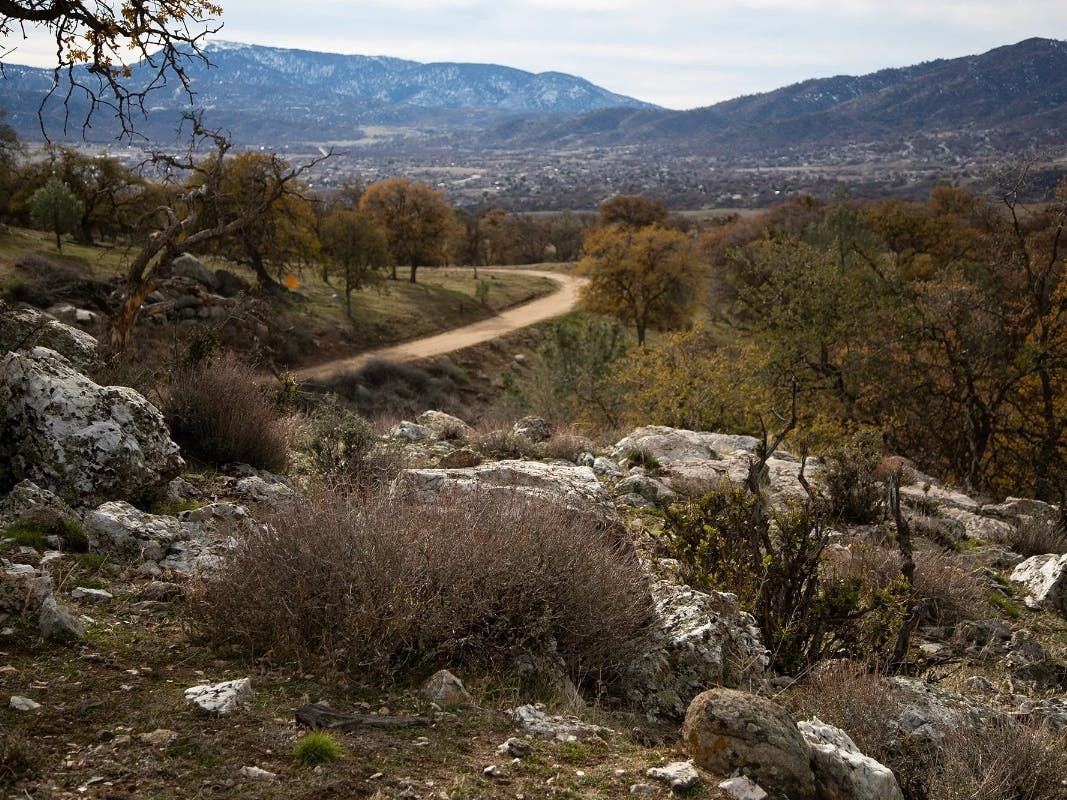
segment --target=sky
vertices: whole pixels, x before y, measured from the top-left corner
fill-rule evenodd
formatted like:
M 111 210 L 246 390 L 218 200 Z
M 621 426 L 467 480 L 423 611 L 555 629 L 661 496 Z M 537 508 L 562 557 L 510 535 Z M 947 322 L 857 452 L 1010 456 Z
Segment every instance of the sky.
M 1067 40 L 1067 2 L 1060 0 L 734 0 L 380 0 L 221 0 L 224 26 L 214 39 L 351 54 L 384 55 L 423 61 L 458 61 L 496 63 L 536 72 L 557 71 L 579 75 L 607 89 L 671 108 L 694 108 L 745 94 L 769 90 L 808 78 L 867 73 L 882 68 L 978 53 L 1035 36 Z M 4 62 L 49 66 L 54 49 L 42 40 L 13 41 L 9 38 Z

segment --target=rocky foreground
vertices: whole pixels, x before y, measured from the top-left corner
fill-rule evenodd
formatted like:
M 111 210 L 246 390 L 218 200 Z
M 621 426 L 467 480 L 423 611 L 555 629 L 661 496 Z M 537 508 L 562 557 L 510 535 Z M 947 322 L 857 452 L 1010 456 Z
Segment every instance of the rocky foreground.
M 553 707 L 528 704 L 503 677 L 434 675 L 421 689 L 365 686 L 358 675 L 309 673 L 301 666 L 249 661 L 197 644 L 185 632 L 184 598 L 195 581 L 210 580 L 243 536 L 307 490 L 309 477 L 295 453 L 293 475 L 279 475 L 236 463 L 217 471 L 190 471 L 156 407 L 130 388 L 99 386 L 84 374 L 93 350 L 84 333 L 26 311 L 0 324 L 0 551 L 0 794 L 37 797 L 597 797 L 680 792 L 692 797 L 903 798 L 904 779 L 860 749 L 844 729 L 787 711 L 790 688 L 805 676 L 777 676 L 761 629 L 730 592 L 701 592 L 679 582 L 679 567 L 657 544 L 663 509 L 695 485 L 743 484 L 759 442 L 751 437 L 653 427 L 638 428 L 612 447 L 551 459 L 536 447 L 553 439 L 552 425 L 533 417 L 495 435 L 491 449 L 462 421 L 436 411 L 397 425 L 378 443 L 404 465 L 393 485 L 430 503 L 442 496 L 526 495 L 597 518 L 642 561 L 655 607 L 654 636 L 627 672 L 624 692 L 589 708 L 564 672 L 541 660 L 542 684 L 555 687 Z M 981 586 L 976 609 L 949 624 L 921 624 L 912 639 L 913 675 L 883 679 L 877 692 L 898 699 L 891 716 L 876 721 L 901 746 L 935 754 L 947 735 L 982 737 L 993 727 L 1014 720 L 1056 731 L 1067 730 L 1067 554 L 1022 555 L 1009 548 L 1020 528 L 1057 525 L 1060 509 L 1029 499 L 986 504 L 918 474 L 901 492 L 920 549 L 949 553 Z M 304 768 L 289 754 L 307 722 L 336 731 L 350 755 L 337 765 Z M 781 450 L 768 459 L 762 484 L 771 504 L 805 499 L 797 458 Z M 857 557 L 856 541 L 881 535 L 877 525 L 837 531 L 829 554 L 840 561 Z M 860 681 L 861 668 L 831 662 L 820 666 L 846 685 Z M 504 439 L 526 457 L 490 458 Z M 818 464 L 807 471 L 818 484 Z

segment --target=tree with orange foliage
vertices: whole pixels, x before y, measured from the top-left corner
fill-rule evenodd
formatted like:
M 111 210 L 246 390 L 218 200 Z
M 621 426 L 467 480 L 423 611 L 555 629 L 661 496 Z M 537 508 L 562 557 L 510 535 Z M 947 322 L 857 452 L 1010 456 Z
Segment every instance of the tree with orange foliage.
M 439 264 L 444 261 L 447 242 L 455 224 L 452 208 L 445 200 L 443 194 L 423 184 L 404 178 L 393 178 L 374 183 L 366 189 L 359 203 L 359 210 L 373 219 L 385 235 L 393 258 L 392 279 L 396 279 L 396 265 L 410 266 L 410 282 L 416 282 L 417 267 Z
M 638 344 L 643 346 L 649 327 L 670 328 L 688 319 L 697 281 L 697 257 L 687 235 L 656 225 L 635 228 L 620 226 L 598 228 L 586 237 L 584 248 L 585 256 L 577 268 L 578 273 L 590 279 L 582 291 L 582 304 L 587 310 L 614 316 L 635 328 Z

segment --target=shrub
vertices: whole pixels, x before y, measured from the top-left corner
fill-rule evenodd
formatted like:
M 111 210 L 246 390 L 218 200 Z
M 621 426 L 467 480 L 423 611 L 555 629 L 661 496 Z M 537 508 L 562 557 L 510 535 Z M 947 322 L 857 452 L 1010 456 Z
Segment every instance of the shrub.
M 829 450 L 825 455 L 825 467 L 823 478 L 829 497 L 831 517 L 855 524 L 870 524 L 882 518 L 885 490 L 876 477 L 881 460 L 878 450 L 878 435 L 872 431 L 864 431 L 854 435 L 843 444 Z
M 1067 533 L 1062 526 L 1049 520 L 1037 518 L 1020 520 L 1013 529 L 1013 533 L 1002 542 L 1015 552 L 1027 557 L 1052 553 L 1057 554 L 1067 553 Z
M 1067 796 L 1067 786 L 1064 782 L 1064 755 L 1067 750 L 1067 739 L 1064 735 L 1006 720 L 989 726 L 979 735 L 969 735 L 962 729 L 947 732 L 942 743 L 938 768 L 933 776 L 930 795 L 941 800 L 1064 800 Z
M 509 430 L 498 429 L 476 436 L 474 443 L 475 447 L 486 456 L 495 459 L 535 459 L 540 457 L 541 453 L 540 448 L 526 437 L 515 434 Z
M 32 750 L 26 743 L 24 739 L 13 732 L 0 731 L 0 787 L 9 787 L 14 785 L 18 780 L 33 777 L 36 772 L 34 761 L 31 756 Z
M 293 751 L 294 755 L 303 766 L 313 766 L 339 760 L 344 756 L 341 746 L 333 736 L 326 732 L 314 732 L 306 735 L 296 742 Z
M 957 554 L 935 550 L 921 550 L 914 553 L 915 569 L 913 590 L 916 597 L 929 599 L 930 622 L 940 625 L 951 625 L 963 620 L 979 618 L 987 607 L 987 591 L 973 569 L 967 566 Z
M 372 447 L 378 442 L 378 436 L 372 424 L 358 415 L 342 406 L 336 396 L 328 396 L 313 413 L 310 420 L 307 448 L 315 466 L 329 482 L 350 482 L 357 479 L 364 473 Z
M 523 653 L 549 651 L 561 655 L 576 682 L 591 676 L 607 681 L 642 651 L 653 614 L 646 576 L 629 547 L 620 543 L 615 529 L 550 504 L 499 493 L 442 495 L 429 504 L 398 491 L 370 493 L 361 499 L 332 491 L 304 504 L 277 511 L 262 529 L 245 535 L 215 580 L 200 583 L 191 594 L 190 611 L 193 629 L 219 645 L 233 644 L 248 654 L 315 663 L 378 676 L 392 675 L 398 670 L 432 667 L 443 662 L 510 668 Z
M 284 468 L 287 459 L 288 432 L 258 382 L 259 377 L 252 367 L 229 355 L 176 368 L 163 401 L 163 411 L 174 438 L 187 454 L 213 464 L 243 462 L 259 468 L 277 470 Z
M 362 416 L 372 418 L 387 416 L 412 419 L 420 413 L 430 409 L 461 413 L 457 399 L 463 385 L 467 383 L 466 376 L 447 360 L 442 359 L 423 366 L 380 360 L 373 360 L 354 372 L 337 376 L 322 383 L 318 388 L 328 393 L 337 395 L 345 400 Z

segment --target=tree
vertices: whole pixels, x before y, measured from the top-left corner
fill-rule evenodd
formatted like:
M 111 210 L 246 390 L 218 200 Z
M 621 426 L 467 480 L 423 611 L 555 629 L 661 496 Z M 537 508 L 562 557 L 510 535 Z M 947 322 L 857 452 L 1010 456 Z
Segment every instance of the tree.
M 275 274 L 281 274 L 291 263 L 308 261 L 317 254 L 319 245 L 315 232 L 315 220 L 311 204 L 304 196 L 305 186 L 290 178 L 283 192 L 277 193 L 277 185 L 291 172 L 289 164 L 273 154 L 245 152 L 229 159 L 222 169 L 219 183 L 207 198 L 207 206 L 199 224 L 207 228 L 243 220 L 224 236 L 210 238 L 210 248 L 250 267 L 255 273 L 261 288 L 277 293 L 286 291 L 267 268 L 271 265 Z M 193 177 L 194 186 L 204 179 L 209 172 L 202 172 Z M 257 213 L 249 215 L 249 209 L 262 209 Z
M 55 92 L 65 93 L 64 103 L 69 102 L 76 88 L 83 91 L 89 100 L 89 108 L 82 124 L 86 128 L 93 113 L 102 105 L 114 110 L 125 136 L 132 133 L 132 116 L 136 110 L 144 111 L 144 98 L 152 89 L 165 85 L 170 77 L 177 79 L 191 101 L 192 95 L 185 68 L 194 59 L 206 60 L 201 52 L 202 39 L 222 28 L 216 18 L 223 12 L 220 6 L 208 0 L 123 0 L 117 3 L 104 0 L 0 0 L 0 37 L 7 46 L 11 37 L 27 35 L 27 28 L 43 31 L 55 41 L 56 62 L 53 86 L 40 107 Z M 149 69 L 148 81 L 140 80 L 134 89 L 126 84 L 132 76 L 130 53 Z M 67 83 L 59 81 L 62 73 Z
M 586 255 L 577 268 L 579 274 L 587 276 L 590 281 L 582 290 L 582 304 L 587 310 L 612 315 L 635 327 L 638 344 L 643 346 L 648 327 L 670 328 L 687 318 L 697 279 L 696 256 L 689 240 L 684 234 L 655 225 L 635 229 L 619 226 L 596 229 L 586 238 L 584 248 Z
M 157 228 L 149 234 L 126 268 L 122 304 L 110 317 L 110 335 L 102 347 L 115 357 L 125 351 L 143 302 L 154 289 L 154 275 L 159 266 L 170 264 L 181 252 L 233 234 L 268 213 L 274 204 L 293 193 L 301 175 L 329 156 L 322 156 L 294 168 L 272 155 L 271 180 L 252 202 L 241 207 L 236 215 L 225 219 L 215 217 L 209 226 L 201 223 L 214 212 L 214 200 L 221 192 L 231 160 L 225 158 L 232 144 L 221 133 L 204 128 L 198 115 L 187 117 L 192 126 L 193 144 L 190 153 L 208 145 L 215 148 L 212 158 L 197 161 L 191 156 L 180 157 L 163 153 L 153 154 L 152 161 L 162 172 L 191 174 L 195 177 L 169 198 L 170 202 L 156 207 L 146 217 L 157 221 Z
M 385 267 L 389 262 L 388 246 L 384 235 L 374 222 L 365 215 L 353 210 L 339 209 L 330 214 L 321 224 L 319 236 L 325 253 L 344 270 L 346 314 L 351 318 L 351 292 L 362 288 L 375 278 L 378 270 Z
M 393 178 L 374 183 L 367 188 L 360 201 L 359 210 L 373 219 L 385 234 L 393 261 L 392 279 L 396 280 L 396 265 L 410 266 L 410 282 L 416 282 L 417 267 L 443 262 L 446 243 L 454 223 L 452 210 L 441 193 L 423 184 L 404 178 Z
M 30 205 L 32 218 L 39 224 L 54 232 L 57 249 L 62 253 L 61 235 L 74 229 L 79 223 L 83 208 L 82 203 L 64 182 L 57 177 L 52 177 L 39 189 L 32 196 Z
M 94 157 L 84 155 L 71 148 L 51 147 L 51 160 L 47 167 L 64 181 L 82 203 L 82 214 L 74 234 L 81 244 L 92 245 L 98 232 L 101 236 L 114 236 L 117 232 L 133 227 L 135 215 L 139 213 L 146 180 L 125 167 L 116 158 L 104 156 Z
M 602 203 L 599 208 L 599 225 L 603 227 L 617 225 L 633 228 L 639 228 L 655 224 L 666 226 L 670 212 L 661 198 L 651 198 L 639 195 L 617 195 Z

